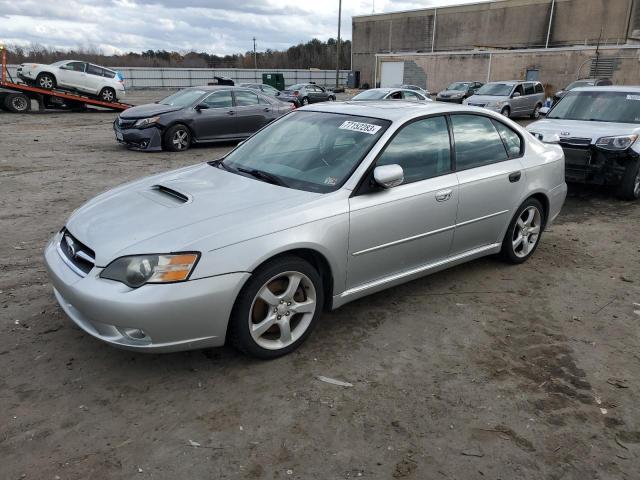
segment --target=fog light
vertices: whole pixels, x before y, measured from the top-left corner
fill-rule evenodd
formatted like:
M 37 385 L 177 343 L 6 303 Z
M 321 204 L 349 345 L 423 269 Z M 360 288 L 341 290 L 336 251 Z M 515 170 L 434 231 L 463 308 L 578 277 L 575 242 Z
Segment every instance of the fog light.
M 145 140 L 140 143 L 141 148 L 147 148 L 147 147 L 149 143 L 149 141 Z
M 126 328 L 122 330 L 122 331 L 124 335 L 132 339 L 137 341 L 144 340 L 150 340 L 146 333 L 141 329 L 130 328 Z

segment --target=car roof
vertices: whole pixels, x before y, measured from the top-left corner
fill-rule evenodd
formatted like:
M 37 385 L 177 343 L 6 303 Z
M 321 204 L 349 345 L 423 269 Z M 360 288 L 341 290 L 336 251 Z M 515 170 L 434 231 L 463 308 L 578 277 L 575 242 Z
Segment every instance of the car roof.
M 471 107 L 460 105 L 452 105 L 445 103 L 435 102 L 421 103 L 409 101 L 395 100 L 393 101 L 383 100 L 377 101 L 365 101 L 326 102 L 318 103 L 296 109 L 299 111 L 312 111 L 377 118 L 394 122 L 425 115 L 453 112 L 474 112 L 486 114 L 491 114 L 486 109 L 475 107 Z
M 591 91 L 614 92 L 627 92 L 640 93 L 640 86 L 611 85 L 612 86 L 593 86 L 579 87 L 572 90 L 572 92 L 583 91 Z

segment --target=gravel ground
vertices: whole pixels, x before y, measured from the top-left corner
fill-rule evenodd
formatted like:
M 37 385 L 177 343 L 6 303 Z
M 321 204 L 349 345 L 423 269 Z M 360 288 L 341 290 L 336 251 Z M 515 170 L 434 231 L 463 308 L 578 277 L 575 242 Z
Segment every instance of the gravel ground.
M 252 478 L 263 479 L 405 478 L 410 479 L 637 479 L 640 468 L 640 262 L 640 204 L 617 201 L 606 190 L 570 187 L 570 195 L 558 222 L 547 231 L 535 256 L 523 266 L 509 266 L 494 258 L 481 259 L 363 299 L 323 316 L 320 326 L 297 352 L 272 362 L 254 361 L 229 348 L 164 355 L 145 355 L 115 350 L 76 329 L 57 306 L 42 263 L 43 246 L 74 209 L 101 191 L 137 177 L 215 158 L 233 146 L 228 144 L 193 149 L 182 154 L 129 152 L 115 142 L 111 126 L 114 113 L 40 113 L 17 115 L 0 113 L 0 119 L 0 362 L 0 479 Z M 157 92 L 136 92 L 127 99 L 138 104 L 164 96 Z M 350 388 L 318 381 L 320 375 L 352 383 Z

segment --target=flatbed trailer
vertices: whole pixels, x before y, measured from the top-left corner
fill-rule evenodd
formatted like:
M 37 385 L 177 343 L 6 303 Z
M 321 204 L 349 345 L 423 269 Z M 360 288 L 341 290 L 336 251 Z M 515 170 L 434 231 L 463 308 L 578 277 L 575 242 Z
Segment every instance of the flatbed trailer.
M 119 102 L 107 102 L 87 96 L 57 89 L 45 89 L 15 82 L 7 70 L 6 61 L 6 49 L 0 44 L 0 50 L 2 58 L 0 82 L 0 107 L 15 113 L 25 113 L 31 109 L 31 99 L 36 100 L 41 108 L 62 108 L 82 110 L 89 106 L 93 106 L 114 111 L 124 111 L 133 105 Z

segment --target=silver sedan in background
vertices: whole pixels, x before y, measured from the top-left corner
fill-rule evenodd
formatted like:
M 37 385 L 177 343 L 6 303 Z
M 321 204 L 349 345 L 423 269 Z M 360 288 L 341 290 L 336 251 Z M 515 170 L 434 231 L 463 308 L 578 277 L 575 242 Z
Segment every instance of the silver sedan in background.
M 414 90 L 403 88 L 376 88 L 372 89 L 366 90 L 354 96 L 351 101 L 394 100 L 401 100 L 419 102 L 431 102 L 432 100 L 422 93 Z
M 67 315 L 87 333 L 114 346 L 139 351 L 161 352 L 217 346 L 229 341 L 243 351 L 259 358 L 273 358 L 292 351 L 305 341 L 325 309 L 333 309 L 358 298 L 482 256 L 499 253 L 510 263 L 523 263 L 535 252 L 545 228 L 558 216 L 566 195 L 563 152 L 559 146 L 542 143 L 509 119 L 480 108 L 401 102 L 326 103 L 305 107 L 281 117 L 218 160 L 148 177 L 102 193 L 75 211 L 46 247 L 45 258 L 56 298 Z

